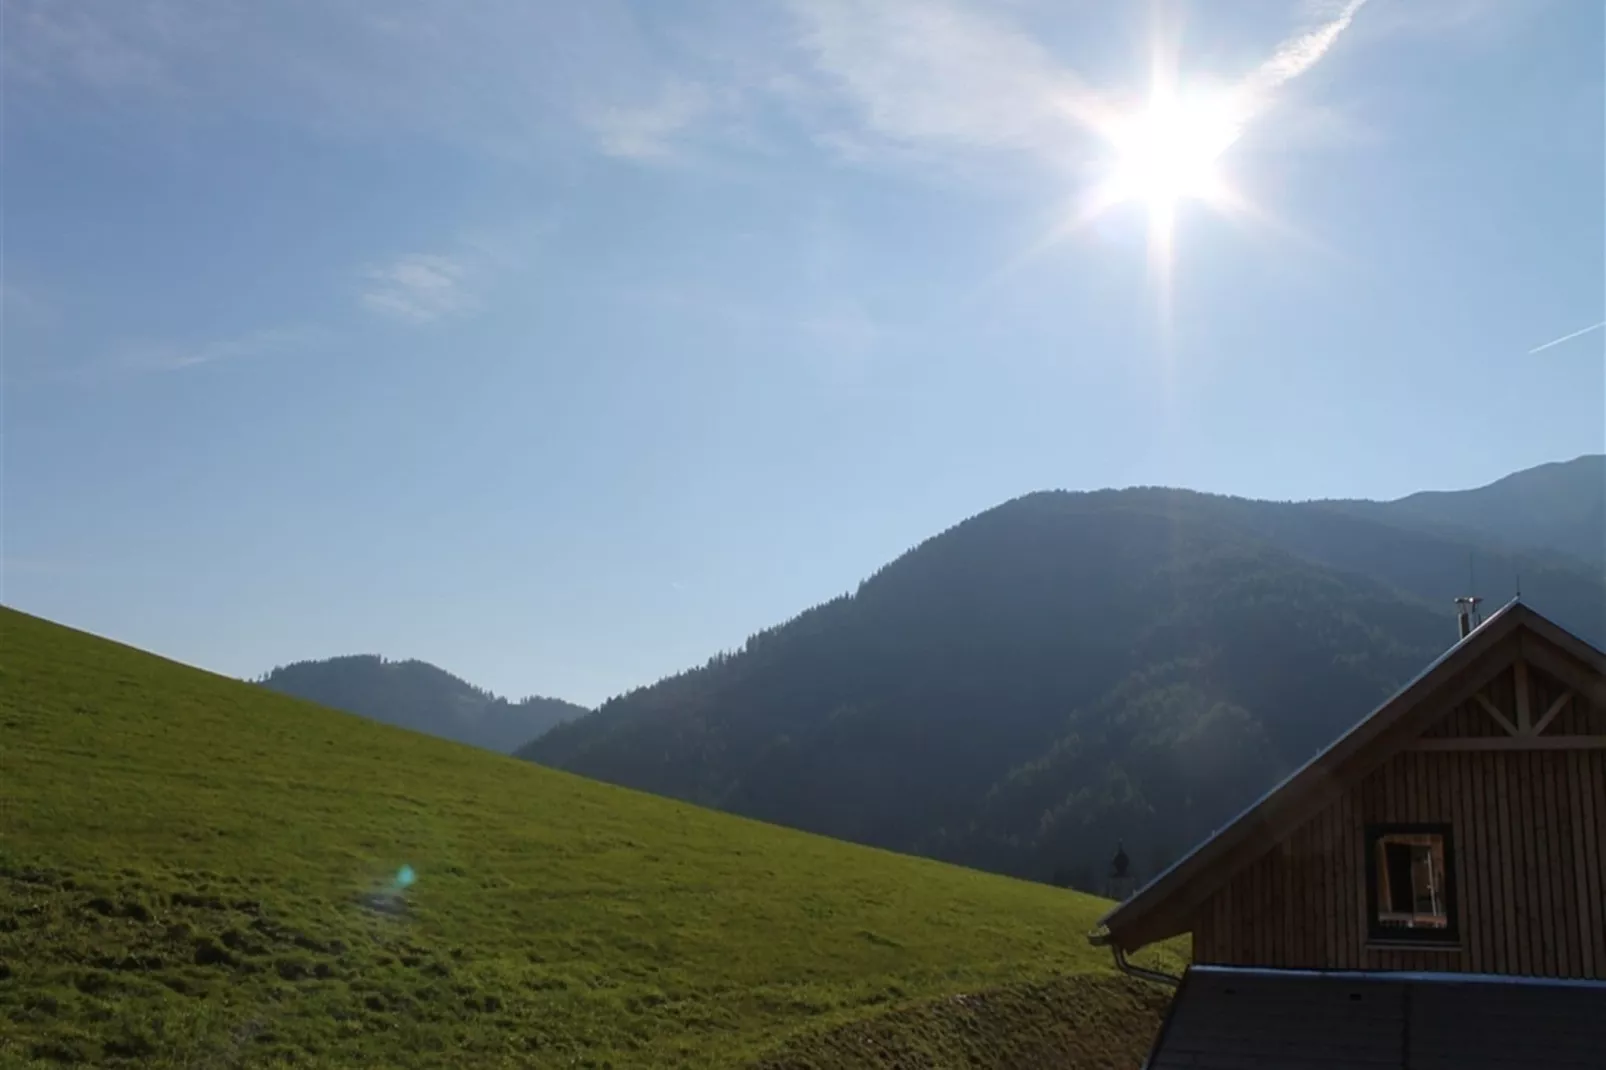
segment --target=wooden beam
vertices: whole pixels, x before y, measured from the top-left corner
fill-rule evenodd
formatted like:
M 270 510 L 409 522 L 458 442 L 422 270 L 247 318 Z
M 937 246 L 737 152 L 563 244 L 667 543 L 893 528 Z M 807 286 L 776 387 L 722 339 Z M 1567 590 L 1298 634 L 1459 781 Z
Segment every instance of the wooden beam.
M 1542 717 L 1533 727 L 1532 734 L 1538 736 L 1561 711 L 1573 696 L 1572 691 L 1566 691 L 1553 701 Z
M 1507 737 L 1426 738 L 1415 741 L 1407 748 L 1415 751 L 1436 752 L 1540 751 L 1583 750 L 1606 749 L 1606 736 L 1545 736 L 1525 735 Z
M 1519 733 L 1527 735 L 1531 728 L 1530 692 L 1527 662 L 1519 657 L 1514 663 L 1515 703 Z
M 1580 698 L 1597 706 L 1606 706 L 1606 677 L 1558 650 L 1552 645 L 1533 636 L 1522 636 L 1520 650 L 1524 659 L 1573 690 Z
M 1484 693 L 1480 692 L 1473 696 L 1477 702 L 1505 731 L 1510 736 L 1518 736 L 1522 734 L 1501 712 L 1487 697 Z

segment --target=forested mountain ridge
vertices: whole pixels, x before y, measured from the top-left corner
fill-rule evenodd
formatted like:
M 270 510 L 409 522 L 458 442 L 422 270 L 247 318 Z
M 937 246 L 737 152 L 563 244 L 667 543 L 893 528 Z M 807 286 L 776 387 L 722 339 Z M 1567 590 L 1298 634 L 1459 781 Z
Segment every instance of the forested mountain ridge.
M 1424 491 L 1390 502 L 1342 501 L 1328 504 L 1375 519 L 1474 535 L 1494 545 L 1559 552 L 1597 569 L 1606 569 L 1606 455 L 1585 455 L 1566 462 L 1554 462 L 1516 473 L 1483 487 L 1465 491 Z
M 271 689 L 374 720 L 509 754 L 554 726 L 590 712 L 584 707 L 557 699 L 531 696 L 514 703 L 475 686 L 431 664 L 416 660 L 391 661 L 376 655 L 351 655 L 279 666 L 255 682 Z
M 1375 519 L 1337 503 L 1269 503 L 1155 488 L 1086 493 L 1044 492 L 1005 503 L 924 542 L 844 595 L 752 637 L 741 650 L 617 699 L 520 750 L 521 756 L 595 777 L 849 839 L 1041 879 L 1072 873 L 1088 885 L 1120 837 L 1145 871 L 1171 859 L 1356 720 L 1455 640 L 1452 598 L 1467 591 L 1470 564 L 1493 604 L 1506 600 L 1520 572 L 1525 600 L 1598 644 L 1606 634 L 1606 591 L 1598 571 L 1552 550 L 1495 549 L 1460 530 L 1399 516 Z

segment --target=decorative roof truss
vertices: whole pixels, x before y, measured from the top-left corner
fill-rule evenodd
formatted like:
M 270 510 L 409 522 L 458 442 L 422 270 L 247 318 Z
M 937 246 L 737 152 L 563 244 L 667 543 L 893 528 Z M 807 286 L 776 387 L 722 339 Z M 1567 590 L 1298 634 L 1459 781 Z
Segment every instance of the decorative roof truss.
M 1606 749 L 1606 718 L 1587 718 L 1589 697 L 1566 685 L 1540 708 L 1534 702 L 1535 691 L 1528 661 L 1519 657 L 1512 666 L 1513 685 L 1510 706 L 1503 710 L 1486 688 L 1473 695 L 1471 700 L 1501 731 L 1491 735 L 1432 735 L 1415 740 L 1410 749 L 1420 751 L 1509 751 Z M 1576 704 L 1580 708 L 1577 716 L 1568 719 L 1561 716 Z M 1570 725 L 1570 730 L 1550 731 L 1565 722 Z

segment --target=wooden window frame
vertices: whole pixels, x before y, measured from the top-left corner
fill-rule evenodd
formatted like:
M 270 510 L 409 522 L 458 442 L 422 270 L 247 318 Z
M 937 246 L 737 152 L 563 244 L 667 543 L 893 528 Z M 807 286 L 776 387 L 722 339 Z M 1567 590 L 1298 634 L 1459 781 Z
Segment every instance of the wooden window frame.
M 1455 875 L 1455 860 L 1452 830 L 1448 823 L 1379 823 L 1366 825 L 1364 839 L 1367 918 L 1367 941 L 1368 945 L 1437 947 L 1454 946 L 1460 943 L 1459 908 Z M 1377 851 L 1379 840 L 1388 835 L 1434 835 L 1442 840 L 1444 873 L 1443 900 L 1447 924 L 1443 929 L 1405 929 L 1381 924 L 1379 914 Z

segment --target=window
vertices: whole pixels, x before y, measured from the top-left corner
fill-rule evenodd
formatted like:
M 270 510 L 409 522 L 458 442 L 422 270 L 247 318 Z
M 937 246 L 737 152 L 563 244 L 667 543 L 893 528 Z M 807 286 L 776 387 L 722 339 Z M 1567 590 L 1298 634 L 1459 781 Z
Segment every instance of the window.
M 1458 941 L 1453 878 L 1453 860 L 1450 830 L 1448 825 L 1382 825 L 1367 829 L 1367 862 L 1369 937 L 1374 942 L 1444 944 Z

